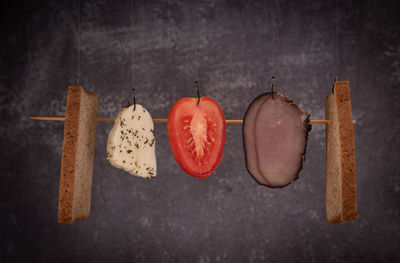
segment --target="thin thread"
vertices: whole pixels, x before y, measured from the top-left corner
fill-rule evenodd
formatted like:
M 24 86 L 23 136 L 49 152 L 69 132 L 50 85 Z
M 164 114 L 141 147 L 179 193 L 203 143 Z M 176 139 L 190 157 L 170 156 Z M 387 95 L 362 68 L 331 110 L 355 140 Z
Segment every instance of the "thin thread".
M 80 73 L 80 47 L 81 29 L 81 22 L 80 5 L 80 0 L 77 0 L 76 4 L 77 4 L 78 22 L 78 26 L 77 43 L 77 69 L 75 85 L 76 86 L 78 85 Z
M 131 19 L 131 78 L 132 96 L 134 107 L 134 111 L 136 108 L 135 92 L 134 85 L 134 1 L 132 0 L 131 1 L 130 15 Z
M 197 33 L 197 25 L 198 19 L 197 4 L 197 0 L 195 0 L 195 8 L 194 6 L 195 12 L 194 31 L 194 42 L 195 40 L 194 47 L 195 47 L 194 54 L 194 81 L 198 99 L 197 104 L 201 103 L 200 102 L 200 94 L 198 82 L 198 71 L 197 67 L 198 57 L 198 52 Z
M 335 26 L 336 44 L 336 76 L 335 81 L 338 81 L 339 75 L 339 48 L 338 31 L 338 1 L 336 0 L 335 3 Z
M 198 49 L 197 42 L 197 18 L 198 20 L 197 11 L 197 0 L 194 1 L 195 7 L 195 13 L 194 30 L 194 44 L 195 48 L 194 57 L 194 81 L 197 82 L 198 80 L 197 64 L 198 56 L 198 52 L 197 47 Z
M 275 74 L 275 0 L 272 0 L 272 55 L 273 65 L 271 83 L 271 87 L 270 92 L 272 96 L 272 99 L 275 100 L 274 97 L 274 92 Z
M 273 2 L 272 20 L 272 54 L 273 66 L 272 75 L 274 79 L 275 73 L 275 0 L 272 0 Z

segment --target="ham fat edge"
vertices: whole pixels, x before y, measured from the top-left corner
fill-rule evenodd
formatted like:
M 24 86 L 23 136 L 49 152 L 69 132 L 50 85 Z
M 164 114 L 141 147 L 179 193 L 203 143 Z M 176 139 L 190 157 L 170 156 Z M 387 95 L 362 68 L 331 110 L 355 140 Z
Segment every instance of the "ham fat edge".
M 243 140 L 245 155 L 246 167 L 248 171 L 259 184 L 274 188 L 284 187 L 297 179 L 298 175 L 302 168 L 305 157 L 308 136 L 308 132 L 311 130 L 310 119 L 310 115 L 300 109 L 292 100 L 279 93 L 273 93 L 269 92 L 260 95 L 250 104 L 245 115 L 243 123 Z

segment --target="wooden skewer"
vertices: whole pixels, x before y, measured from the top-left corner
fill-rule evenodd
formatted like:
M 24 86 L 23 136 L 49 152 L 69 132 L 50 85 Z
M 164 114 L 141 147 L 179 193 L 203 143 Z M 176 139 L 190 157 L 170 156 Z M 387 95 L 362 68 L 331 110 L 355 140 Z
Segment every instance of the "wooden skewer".
M 41 117 L 38 116 L 34 117 L 30 117 L 30 119 L 38 120 L 55 121 L 65 121 L 65 117 Z M 115 118 L 96 118 L 96 121 L 99 122 L 114 122 L 115 120 Z M 330 122 L 327 120 L 310 120 L 310 123 L 313 124 L 326 124 Z M 226 120 L 225 122 L 228 124 L 239 124 L 243 123 L 243 120 Z M 153 119 L 153 122 L 158 123 L 166 123 L 167 121 L 167 119 Z M 356 123 L 355 119 L 354 121 L 353 119 L 353 124 Z

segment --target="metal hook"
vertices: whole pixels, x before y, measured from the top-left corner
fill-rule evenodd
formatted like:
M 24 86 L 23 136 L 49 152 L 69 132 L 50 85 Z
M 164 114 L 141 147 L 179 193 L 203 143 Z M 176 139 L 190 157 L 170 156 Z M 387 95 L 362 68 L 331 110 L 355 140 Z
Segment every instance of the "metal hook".
M 272 76 L 271 85 L 271 91 L 272 99 L 275 100 L 274 97 L 274 92 L 273 87 L 274 89 L 275 76 Z
M 336 76 L 332 87 L 332 94 L 334 94 L 335 81 L 336 83 L 338 80 L 338 76 Z
M 135 112 L 136 108 L 136 101 L 134 88 L 132 88 L 131 99 L 132 97 L 134 107 L 133 109 Z M 126 107 L 128 107 L 132 105 L 132 104 L 129 103 L 129 99 Z
M 75 82 L 75 86 L 78 86 L 79 79 L 79 75 L 77 75 L 76 78 Z
M 133 99 L 134 110 L 136 110 L 136 104 L 135 91 L 133 87 L 132 90 L 132 95 L 131 95 Z
M 198 82 L 196 79 L 195 84 L 195 85 L 197 93 L 198 100 L 197 103 L 198 105 L 200 102 L 200 94 L 199 89 Z

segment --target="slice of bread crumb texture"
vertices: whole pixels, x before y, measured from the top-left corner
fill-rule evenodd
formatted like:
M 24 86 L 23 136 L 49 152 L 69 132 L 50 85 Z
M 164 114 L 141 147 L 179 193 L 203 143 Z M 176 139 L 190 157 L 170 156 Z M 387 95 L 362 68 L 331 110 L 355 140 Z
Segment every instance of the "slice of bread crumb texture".
M 335 82 L 334 89 L 334 94 L 328 95 L 326 103 L 326 118 L 329 122 L 326 127 L 326 186 L 326 214 L 328 222 L 333 223 L 337 223 L 357 219 L 357 204 L 356 181 L 356 171 L 355 154 L 354 133 L 352 119 L 352 113 L 349 82 L 347 81 Z
M 98 109 L 98 97 L 96 93 L 86 93 L 82 86 L 70 86 L 68 90 L 65 124 L 64 129 L 64 137 L 62 157 L 59 194 L 58 222 L 72 224 L 77 219 L 88 219 L 90 212 L 92 179 L 93 174 L 94 151 L 96 128 L 96 120 Z

